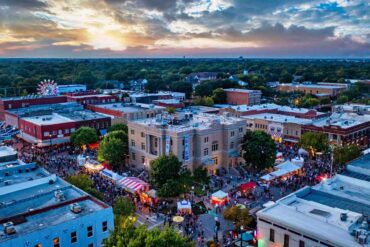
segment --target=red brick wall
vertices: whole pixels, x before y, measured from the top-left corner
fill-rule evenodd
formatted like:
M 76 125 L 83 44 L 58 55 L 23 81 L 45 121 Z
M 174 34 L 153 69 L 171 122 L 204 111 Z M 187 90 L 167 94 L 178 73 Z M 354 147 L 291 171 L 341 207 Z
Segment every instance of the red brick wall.
M 88 104 L 87 106 L 86 104 L 86 108 L 95 112 L 97 112 L 114 116 L 119 117 L 123 117 L 124 115 L 124 113 L 120 111 L 112 109 L 108 109 L 101 107 L 98 106 L 100 105 L 96 105 Z
M 249 105 L 250 103 L 249 97 L 249 93 L 243 92 L 231 92 L 227 91 L 226 93 L 227 97 L 227 104 L 238 105 Z

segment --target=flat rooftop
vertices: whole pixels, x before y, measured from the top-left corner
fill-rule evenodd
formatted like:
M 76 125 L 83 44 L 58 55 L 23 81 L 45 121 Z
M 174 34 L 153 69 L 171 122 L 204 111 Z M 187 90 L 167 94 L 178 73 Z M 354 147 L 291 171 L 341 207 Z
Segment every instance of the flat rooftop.
M 0 231 L 3 232 L 4 228 L 3 224 L 10 221 L 14 223 L 16 233 L 12 235 L 2 235 L 0 239 L 0 244 L 8 240 L 34 231 L 45 228 L 65 222 L 108 208 L 108 206 L 80 190 L 54 175 L 49 173 L 42 168 L 37 167 L 32 171 L 20 173 L 16 172 L 12 175 L 4 177 L 0 175 L 0 178 L 12 181 L 12 183 L 6 187 L 1 187 L 0 200 Z M 70 205 L 77 201 L 83 210 L 79 213 L 73 213 L 70 209 Z M 63 195 L 61 200 L 55 194 Z M 11 186 L 16 184 L 18 186 Z
M 286 86 L 294 88 L 300 88 L 317 89 L 340 89 L 347 88 L 347 86 L 345 85 L 342 86 L 337 84 L 329 85 L 328 84 L 330 83 L 324 85 L 318 84 L 297 84 L 287 83 L 285 84 L 280 84 L 280 86 Z
M 333 112 L 331 116 L 315 120 L 312 123 L 313 125 L 318 127 L 331 126 L 335 126 L 339 127 L 343 129 L 349 128 L 368 122 L 370 122 L 370 116 L 368 115 L 360 115 L 356 113 L 348 113 L 344 112 L 342 113 L 334 113 Z
M 15 97 L 11 97 L 1 98 L 1 101 L 6 101 L 23 100 L 28 100 L 44 98 L 62 98 L 65 96 L 53 95 L 47 96 L 34 94 L 32 95 L 23 96 Z
M 164 107 L 158 106 L 151 104 L 137 104 L 139 103 L 134 104 L 116 103 L 111 103 L 107 104 L 99 104 L 94 106 L 97 107 L 106 109 L 119 111 L 125 113 L 132 113 L 136 112 L 145 111 L 153 109 L 165 109 Z
M 75 102 L 64 102 L 66 103 L 62 103 L 43 105 L 34 105 L 22 108 L 12 109 L 6 110 L 9 112 L 18 116 L 27 116 L 42 115 L 42 113 L 46 113 L 51 114 L 54 112 L 64 111 L 81 110 L 83 109 L 83 106 Z
M 14 155 L 18 154 L 17 153 L 14 148 L 7 146 L 0 146 L 0 157 L 4 157 Z
M 191 112 L 187 114 L 182 111 L 181 116 L 179 121 L 176 121 L 176 117 L 168 117 L 154 118 L 144 119 L 133 121 L 133 123 L 139 124 L 144 126 L 160 128 L 165 128 L 170 131 L 177 132 L 181 132 L 193 129 L 203 130 L 213 128 L 214 126 L 221 125 L 244 124 L 245 120 L 239 118 L 222 116 L 210 114 L 201 113 L 190 116 Z M 183 115 L 188 115 L 188 118 L 185 120 L 183 120 Z
M 266 104 L 262 104 L 250 106 L 248 105 L 219 105 L 220 107 L 225 108 L 230 107 L 235 110 L 240 112 L 257 111 L 271 110 L 275 110 L 283 112 L 296 113 L 303 113 L 303 114 L 311 111 L 315 111 L 315 110 L 310 109 L 306 108 L 296 108 L 287 106 L 283 106 L 272 103 L 268 103 Z M 317 115 L 321 115 L 325 113 L 316 111 Z
M 57 85 L 57 88 L 64 88 L 79 87 L 86 87 L 86 85 L 84 84 L 69 84 L 65 85 Z
M 283 123 L 291 123 L 305 125 L 303 124 L 308 124 L 312 122 L 312 120 L 307 119 L 299 118 L 292 116 L 279 114 L 267 113 L 261 113 L 259 114 L 243 116 L 240 118 L 252 120 L 258 119 L 261 120 L 266 120 L 274 122 Z
M 256 90 L 242 89 L 234 88 L 230 88 L 228 89 L 224 89 L 224 91 L 228 92 L 232 92 L 247 93 L 261 93 L 261 91 L 260 90 Z

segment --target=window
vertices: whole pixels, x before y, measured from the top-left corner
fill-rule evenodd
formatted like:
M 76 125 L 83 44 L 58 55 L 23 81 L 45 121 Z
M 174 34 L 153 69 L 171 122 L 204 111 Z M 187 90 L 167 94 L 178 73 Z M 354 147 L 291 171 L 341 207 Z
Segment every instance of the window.
M 71 133 L 75 132 L 75 128 L 71 128 Z
M 136 160 L 136 156 L 134 152 L 132 152 L 131 156 L 132 154 L 132 160 Z
M 154 146 L 157 147 L 158 147 L 158 139 L 156 137 L 154 141 Z
M 204 156 L 208 155 L 208 148 L 205 148 L 204 151 Z
M 143 143 L 141 143 L 141 149 L 144 150 L 145 150 L 145 144 Z
M 141 161 L 144 165 L 145 161 L 145 156 L 141 156 Z
M 107 221 L 103 221 L 105 222 L 102 222 L 102 231 L 105 232 L 109 229 L 108 228 Z
M 299 240 L 299 247 L 305 247 L 305 242 L 303 240 Z
M 243 132 L 243 128 L 239 128 L 239 132 L 242 133 Z
M 269 239 L 271 242 L 275 242 L 275 233 L 274 229 L 271 229 L 270 227 L 270 234 Z
M 214 157 L 213 159 L 214 163 L 214 165 L 218 165 L 218 157 Z
M 208 143 L 208 139 L 209 141 L 208 137 L 205 137 L 204 139 L 204 143 Z
M 69 133 L 69 129 L 65 129 L 65 133 L 68 134 Z
M 284 236 L 284 247 L 289 247 L 289 236 L 290 235 L 286 234 Z
M 90 247 L 94 247 L 94 245 L 95 244 L 91 243 L 87 246 Z
M 60 241 L 59 237 L 57 237 L 53 239 L 53 246 L 56 247 L 60 247 Z
M 131 129 L 130 132 L 133 136 L 135 132 L 134 129 Z
M 234 142 L 231 142 L 230 145 L 230 149 L 233 149 L 234 147 Z
M 213 142 L 212 145 L 212 151 L 217 151 L 218 149 L 218 142 Z
M 49 132 L 47 131 L 44 132 L 44 137 L 48 137 L 49 136 Z
M 93 227 L 92 226 L 88 226 L 87 229 L 87 237 L 92 237 L 93 235 Z
M 230 134 L 231 136 L 232 138 L 235 134 L 234 130 L 233 132 L 232 130 Z
M 72 232 L 71 233 L 71 243 L 76 243 L 77 241 L 77 235 L 76 231 Z
M 145 137 L 145 133 L 143 132 L 141 132 L 141 137 L 144 138 Z
M 131 146 L 134 147 L 135 147 L 135 141 L 133 140 L 131 140 Z

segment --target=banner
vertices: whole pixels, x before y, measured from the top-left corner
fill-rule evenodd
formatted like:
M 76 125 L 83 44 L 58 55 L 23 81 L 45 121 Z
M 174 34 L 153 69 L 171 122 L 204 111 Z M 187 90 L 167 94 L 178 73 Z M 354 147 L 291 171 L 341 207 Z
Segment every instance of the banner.
M 169 155 L 170 151 L 170 136 L 166 136 L 165 143 L 165 155 Z
M 190 153 L 189 146 L 189 135 L 185 135 L 184 138 L 184 160 L 189 160 Z

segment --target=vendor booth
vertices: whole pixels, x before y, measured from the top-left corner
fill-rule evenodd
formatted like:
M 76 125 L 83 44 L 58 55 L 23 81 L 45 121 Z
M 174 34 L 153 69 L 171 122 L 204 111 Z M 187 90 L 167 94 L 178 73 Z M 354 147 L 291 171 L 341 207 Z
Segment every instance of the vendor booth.
M 177 208 L 178 212 L 183 213 L 191 214 L 192 213 L 192 209 L 191 204 L 189 201 L 183 200 L 184 201 L 177 202 Z
M 141 192 L 140 195 L 140 200 L 142 203 L 146 203 L 150 205 L 154 205 L 158 203 L 158 198 L 156 190 L 152 189 L 146 192 Z
M 126 177 L 122 179 L 118 183 L 120 187 L 121 187 L 126 191 L 130 193 L 140 195 L 142 191 L 143 192 L 147 192 L 149 189 L 149 184 L 138 178 L 134 177 Z
M 92 172 L 96 172 L 100 171 L 104 169 L 104 166 L 99 162 L 95 160 L 89 159 L 85 162 L 84 166 L 87 170 Z
M 248 196 L 249 194 L 254 192 L 254 188 L 256 187 L 256 183 L 252 182 L 246 182 L 248 183 L 241 184 L 239 188 L 240 188 L 241 195 L 244 196 Z
M 290 161 L 286 161 L 274 167 L 275 171 L 272 172 L 261 177 L 260 178 L 261 181 L 264 182 L 268 182 L 275 179 L 286 179 L 286 178 L 298 173 L 299 173 L 302 167 L 297 165 Z
M 87 157 L 83 155 L 82 156 L 81 154 L 77 156 L 77 164 L 80 166 L 84 166 L 85 162 L 86 164 Z
M 123 177 L 120 175 L 119 174 L 107 169 L 104 169 L 100 171 L 100 174 L 104 176 L 105 177 L 109 178 L 111 180 L 115 183 L 116 183 L 122 179 Z
M 283 153 L 282 152 L 278 152 L 276 155 L 275 163 L 278 164 L 284 161 Z
M 218 191 L 212 194 L 211 198 L 211 202 L 213 205 L 217 205 L 222 206 L 226 204 L 229 200 L 228 194 L 224 192 L 221 190 Z
M 295 165 L 300 166 L 298 167 L 302 167 L 304 163 L 304 158 L 302 157 L 296 157 L 290 161 Z

